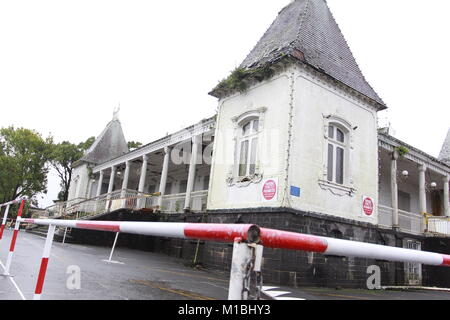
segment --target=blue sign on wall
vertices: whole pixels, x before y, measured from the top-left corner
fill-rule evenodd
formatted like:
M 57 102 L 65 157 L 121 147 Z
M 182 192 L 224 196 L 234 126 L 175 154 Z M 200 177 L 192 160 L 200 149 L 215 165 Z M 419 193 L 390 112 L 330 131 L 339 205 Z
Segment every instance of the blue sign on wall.
M 290 190 L 290 194 L 293 196 L 298 197 L 300 197 L 301 191 L 301 189 L 299 187 L 291 186 Z

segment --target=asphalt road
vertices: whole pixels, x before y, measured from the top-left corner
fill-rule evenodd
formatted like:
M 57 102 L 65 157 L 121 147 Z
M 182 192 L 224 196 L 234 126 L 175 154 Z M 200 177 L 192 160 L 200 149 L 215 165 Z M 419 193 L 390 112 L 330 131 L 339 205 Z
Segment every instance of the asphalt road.
M 116 248 L 112 260 L 121 263 L 110 263 L 103 261 L 109 258 L 110 248 L 54 242 L 48 267 L 42 298 L 46 300 L 225 300 L 228 294 L 228 274 L 207 270 L 197 270 L 185 265 L 180 260 L 160 254 L 121 248 Z M 0 300 L 8 300 L 33 299 L 45 239 L 35 235 L 20 231 L 11 269 L 11 277 L 0 276 Z M 438 291 L 378 291 L 343 289 L 339 290 L 319 288 L 294 288 L 277 286 L 274 290 L 289 291 L 284 296 L 309 300 L 450 300 L 450 293 Z M 12 231 L 6 230 L 0 244 L 0 273 L 2 273 L 7 258 Z M 67 271 L 79 270 L 79 276 Z

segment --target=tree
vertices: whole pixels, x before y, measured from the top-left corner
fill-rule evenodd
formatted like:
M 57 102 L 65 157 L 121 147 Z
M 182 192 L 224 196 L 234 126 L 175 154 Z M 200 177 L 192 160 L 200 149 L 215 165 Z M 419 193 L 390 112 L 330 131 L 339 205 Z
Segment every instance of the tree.
M 23 128 L 15 128 L 13 126 L 6 128 L 0 128 L 0 203 L 8 202 L 22 196 L 34 197 L 37 193 L 46 193 L 48 168 L 47 163 L 50 157 L 52 141 L 51 136 L 45 139 L 36 131 Z
M 92 145 L 95 140 L 95 137 L 90 137 L 89 139 L 76 145 L 66 141 L 53 145 L 52 150 L 50 162 L 55 169 L 61 181 L 60 183 L 61 189 L 58 195 L 58 200 L 67 201 L 72 177 L 73 168 L 73 164 L 80 159 L 81 159 L 87 149 Z
M 143 145 L 142 144 L 141 142 L 129 141 L 127 144 L 129 150 L 131 150 L 139 148 Z

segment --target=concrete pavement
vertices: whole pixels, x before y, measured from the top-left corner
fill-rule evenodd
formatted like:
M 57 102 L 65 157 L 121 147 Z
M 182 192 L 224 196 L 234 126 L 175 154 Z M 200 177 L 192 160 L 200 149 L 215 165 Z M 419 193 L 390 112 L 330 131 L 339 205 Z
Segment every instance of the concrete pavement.
M 223 300 L 227 298 L 229 274 L 210 270 L 197 270 L 185 265 L 182 261 L 165 255 L 122 248 L 116 248 L 112 260 L 120 263 L 109 263 L 102 260 L 108 259 L 111 248 L 54 242 L 49 262 L 42 298 L 46 300 Z M 12 278 L 0 276 L 0 300 L 9 300 L 32 299 L 36 283 L 45 239 L 35 235 L 20 231 L 11 269 Z M 413 290 L 403 291 L 377 291 L 346 289 L 338 290 L 323 288 L 300 288 L 282 287 L 274 285 L 278 290 L 291 292 L 284 296 L 312 300 L 450 300 L 450 292 Z M 6 229 L 4 236 L 0 243 L 0 271 L 3 271 L 9 248 L 12 231 Z M 78 279 L 80 285 L 77 289 Z

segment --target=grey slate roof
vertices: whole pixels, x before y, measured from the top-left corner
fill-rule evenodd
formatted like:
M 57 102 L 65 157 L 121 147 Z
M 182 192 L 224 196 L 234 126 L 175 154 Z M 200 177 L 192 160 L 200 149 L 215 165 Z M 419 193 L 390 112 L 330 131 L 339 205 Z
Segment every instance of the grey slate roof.
M 114 119 L 108 124 L 100 135 L 86 152 L 84 156 L 79 160 L 82 161 L 97 164 L 99 164 L 120 156 L 124 154 L 129 152 L 128 146 L 124 136 L 120 121 L 118 119 Z
M 365 79 L 341 31 L 327 5 L 325 0 L 296 0 L 283 9 L 270 27 L 239 67 L 244 68 L 251 68 L 273 60 L 283 54 L 289 54 L 295 49 L 301 51 L 305 57 L 306 63 L 330 76 L 380 104 L 384 109 L 385 105 L 383 101 Z
M 438 158 L 439 160 L 444 162 L 450 165 L 450 128 L 441 150 L 440 154 Z

